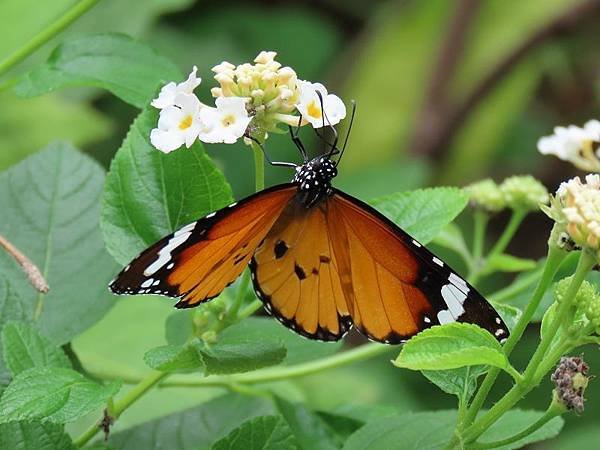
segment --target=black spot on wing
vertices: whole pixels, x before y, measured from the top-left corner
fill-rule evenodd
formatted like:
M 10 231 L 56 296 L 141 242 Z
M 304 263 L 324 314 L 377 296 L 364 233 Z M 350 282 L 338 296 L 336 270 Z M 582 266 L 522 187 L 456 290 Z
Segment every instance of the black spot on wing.
M 303 268 L 296 263 L 295 262 L 294 271 L 299 280 L 303 280 L 306 278 L 306 274 Z
M 282 240 L 278 240 L 274 248 L 274 250 L 275 258 L 278 259 L 282 258 L 285 254 L 289 248 L 286 243 L 286 242 Z

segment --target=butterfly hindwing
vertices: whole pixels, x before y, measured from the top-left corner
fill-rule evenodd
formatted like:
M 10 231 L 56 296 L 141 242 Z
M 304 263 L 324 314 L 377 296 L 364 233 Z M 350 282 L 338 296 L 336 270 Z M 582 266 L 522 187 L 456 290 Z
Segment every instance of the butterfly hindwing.
M 189 224 L 162 239 L 144 251 L 125 268 L 110 285 L 111 290 L 118 294 L 156 294 L 182 298 L 176 306 L 181 307 L 193 306 L 216 296 L 240 275 L 260 242 L 264 237 L 296 190 L 295 186 L 289 184 L 276 186 L 249 197 L 236 204 L 232 204 L 197 221 Z
M 336 189 L 332 200 L 335 222 L 345 227 L 352 271 L 353 293 L 357 307 L 355 324 L 373 339 L 380 340 L 386 329 L 386 319 L 390 333 L 383 342 L 402 342 L 426 327 L 457 321 L 474 323 L 486 329 L 500 340 L 508 337 L 508 329 L 498 314 L 478 292 L 445 263 L 430 252 L 422 245 L 369 205 Z M 373 300 L 369 300 L 369 291 L 361 293 L 365 286 L 370 286 L 370 292 L 379 292 L 381 295 L 370 295 L 381 302 L 378 315 L 373 313 Z M 371 313 L 363 313 L 368 307 Z

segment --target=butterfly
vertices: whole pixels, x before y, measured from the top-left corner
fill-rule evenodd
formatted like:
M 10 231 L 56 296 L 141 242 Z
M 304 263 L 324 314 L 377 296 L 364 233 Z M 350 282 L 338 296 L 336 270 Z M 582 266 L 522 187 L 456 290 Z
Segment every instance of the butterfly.
M 195 307 L 217 296 L 249 266 L 254 290 L 268 312 L 289 328 L 307 338 L 328 341 L 340 340 L 353 326 L 372 340 L 390 344 L 401 343 L 430 326 L 456 322 L 474 323 L 489 331 L 501 342 L 509 336 L 508 328 L 496 311 L 476 290 L 445 263 L 373 207 L 333 187 L 331 183 L 337 174 L 337 166 L 346 147 L 347 137 L 342 150 L 337 149 L 337 133 L 329 151 L 310 160 L 299 138 L 290 130 L 292 137 L 303 156 L 303 164 L 273 162 L 265 155 L 271 164 L 292 167 L 296 172 L 291 182 L 271 187 L 225 207 L 183 227 L 147 248 L 126 267 L 109 286 L 115 294 L 155 294 L 178 298 L 177 308 Z

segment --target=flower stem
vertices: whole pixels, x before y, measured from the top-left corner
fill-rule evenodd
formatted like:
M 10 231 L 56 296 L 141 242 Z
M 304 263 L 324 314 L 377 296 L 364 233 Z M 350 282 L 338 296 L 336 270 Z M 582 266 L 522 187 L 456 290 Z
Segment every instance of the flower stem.
M 116 419 L 130 406 L 141 397 L 150 389 L 170 374 L 166 372 L 155 372 L 157 371 L 151 373 L 144 378 L 135 386 L 120 400 L 114 403 L 111 408 L 114 420 Z M 101 429 L 98 423 L 95 423 L 78 438 L 74 442 L 76 447 L 81 448 L 95 436 Z
M 480 277 L 487 274 L 489 270 L 489 263 L 493 257 L 500 254 L 505 250 L 527 214 L 527 210 L 515 209 L 512 213 L 511 217 L 503 232 L 481 265 L 477 265 L 474 273 L 470 274 L 469 280 L 472 284 L 476 284 Z M 474 246 L 474 252 L 476 249 Z
M 530 435 L 539 429 L 551 420 L 558 416 L 560 416 L 563 411 L 550 407 L 538 420 L 522 431 L 512 436 L 502 440 L 492 442 L 478 443 L 472 444 L 469 448 L 476 450 L 492 449 L 494 448 L 506 446 L 516 442 Z
M 255 179 L 255 193 L 263 190 L 265 186 L 264 156 L 262 151 L 256 142 L 251 141 L 251 146 L 253 150 L 254 159 Z
M 0 76 L 7 72 L 13 67 L 23 60 L 52 38 L 61 32 L 82 15 L 94 6 L 100 0 L 81 0 L 64 13 L 63 15 L 36 35 L 27 43 L 0 62 Z
M 559 267 L 565 256 L 564 252 L 556 247 L 550 246 L 545 265 L 537 286 L 529 303 L 526 309 L 512 331 L 504 347 L 505 354 L 509 356 L 517 342 L 518 342 L 537 309 L 542 298 L 552 281 Z M 488 372 L 477 393 L 469 409 L 465 418 L 464 424 L 468 425 L 473 422 L 479 411 L 483 405 L 500 372 L 499 368 L 492 367 Z
M 474 227 L 473 248 L 472 252 L 473 258 L 477 264 L 480 260 L 483 254 L 483 250 L 485 234 L 489 218 L 488 214 L 485 212 L 480 210 L 476 210 L 474 214 Z
M 539 383 L 544 375 L 554 364 L 561 354 L 552 350 L 550 357 L 547 352 L 566 314 L 572 305 L 573 300 L 587 274 L 595 264 L 594 257 L 583 250 L 580 257 L 577 267 L 567 291 L 555 314 L 554 318 L 536 350 L 523 374 L 522 381 L 513 386 L 504 397 L 503 397 L 483 416 L 466 429 L 463 435 L 464 442 L 471 442 L 475 440 L 508 410 Z M 539 371 L 541 363 L 546 372 Z M 564 346 L 559 345 L 561 352 L 565 350 Z

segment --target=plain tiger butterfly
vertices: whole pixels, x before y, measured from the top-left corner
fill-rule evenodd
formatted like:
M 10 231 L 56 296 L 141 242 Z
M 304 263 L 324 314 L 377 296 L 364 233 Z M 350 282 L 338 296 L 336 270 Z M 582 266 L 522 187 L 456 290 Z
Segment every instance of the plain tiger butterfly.
M 495 310 L 476 290 L 445 263 L 373 207 L 333 187 L 331 182 L 337 174 L 337 167 L 346 145 L 340 151 L 337 147 L 337 137 L 326 154 L 310 159 L 296 134 L 290 133 L 305 159 L 302 165 L 269 162 L 274 165 L 294 167 L 295 175 L 292 182 L 271 187 L 225 207 L 181 228 L 150 246 L 131 262 L 109 286 L 115 294 L 157 294 L 180 299 L 175 307 L 184 308 L 197 306 L 217 296 L 249 266 L 254 289 L 267 311 L 292 330 L 308 338 L 329 341 L 340 340 L 353 326 L 373 341 L 392 344 L 401 343 L 428 327 L 457 321 L 477 324 L 502 341 L 508 337 L 508 328 Z

